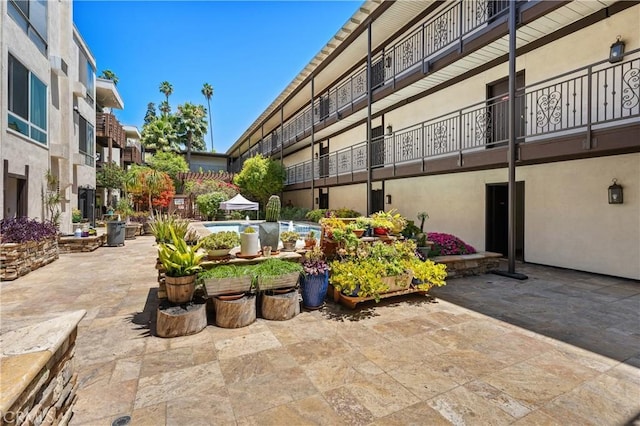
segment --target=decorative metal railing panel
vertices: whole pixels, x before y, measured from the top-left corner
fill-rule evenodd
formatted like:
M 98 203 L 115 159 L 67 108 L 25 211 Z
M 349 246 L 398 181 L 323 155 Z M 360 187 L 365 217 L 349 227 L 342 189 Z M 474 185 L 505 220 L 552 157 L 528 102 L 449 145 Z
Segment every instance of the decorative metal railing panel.
M 516 93 L 516 137 L 520 144 L 543 137 L 551 137 L 559 132 L 574 131 L 589 132 L 591 126 L 623 120 L 640 121 L 640 49 L 627 54 L 628 60 L 614 65 L 603 62 L 530 85 Z M 367 160 L 367 141 L 355 144 L 349 148 L 321 156 L 314 166 L 314 177 L 326 177 L 366 170 L 369 160 L 372 168 L 489 148 L 508 142 L 508 98 L 496 97 L 440 116 L 375 139 L 371 143 L 371 159 Z M 306 179 L 312 179 L 309 173 L 304 175 Z

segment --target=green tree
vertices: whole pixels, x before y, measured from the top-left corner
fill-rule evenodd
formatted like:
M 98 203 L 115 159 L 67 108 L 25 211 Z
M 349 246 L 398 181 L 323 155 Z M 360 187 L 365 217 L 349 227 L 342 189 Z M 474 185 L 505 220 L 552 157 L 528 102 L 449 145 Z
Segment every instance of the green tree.
M 166 103 L 168 107 L 169 104 L 169 97 L 173 92 L 173 87 L 170 82 L 166 81 L 164 81 L 160 84 L 159 89 L 159 91 L 164 94 L 166 98 Z
M 246 194 L 255 199 L 264 207 L 269 197 L 282 191 L 284 185 L 286 174 L 285 168 L 277 161 L 273 161 L 259 154 L 246 160 L 241 171 L 234 177 L 234 184 L 240 187 L 241 193 Z
M 163 116 L 161 117 L 157 117 L 152 121 L 143 125 L 141 136 L 141 141 L 145 148 L 160 151 L 179 150 L 177 135 L 169 117 Z
M 210 101 L 213 95 L 214 91 L 213 87 L 209 83 L 204 83 L 201 92 L 205 96 L 208 105 L 207 109 L 209 117 L 209 131 L 211 143 L 211 152 L 215 152 L 213 142 L 213 128 L 212 123 L 211 112 Z
M 150 159 L 148 162 L 149 166 L 154 169 L 163 171 L 169 175 L 173 181 L 175 189 L 179 189 L 181 183 L 177 176 L 181 172 L 185 172 L 189 171 L 188 164 L 182 156 L 172 152 L 157 151 Z
M 147 104 L 147 110 L 144 119 L 144 124 L 148 124 L 153 121 L 157 118 L 155 103 L 151 102 Z
M 118 76 L 112 71 L 108 69 L 104 70 L 103 70 L 100 76 L 100 78 L 102 78 L 113 81 L 114 85 L 118 85 L 119 80 Z
M 166 101 L 162 101 L 159 107 L 160 112 L 162 113 L 163 117 L 168 117 L 171 112 L 171 108 L 168 102 Z
M 116 162 L 105 162 L 102 166 L 96 173 L 96 185 L 107 189 L 107 202 L 110 206 L 111 200 L 112 190 L 120 190 L 124 186 L 125 172 Z
M 187 156 L 187 164 L 190 165 L 191 149 L 201 150 L 205 150 L 204 136 L 207 130 L 207 125 L 205 117 L 205 110 L 203 106 L 187 102 L 178 106 L 178 110 L 174 117 L 179 141 L 179 143 L 186 146 Z

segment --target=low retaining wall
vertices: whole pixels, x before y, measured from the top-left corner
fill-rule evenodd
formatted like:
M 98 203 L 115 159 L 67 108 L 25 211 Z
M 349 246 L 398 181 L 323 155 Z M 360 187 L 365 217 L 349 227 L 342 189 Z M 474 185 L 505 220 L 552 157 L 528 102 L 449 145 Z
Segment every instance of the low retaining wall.
M 103 234 L 98 236 L 80 237 L 68 236 L 59 238 L 58 243 L 59 253 L 69 253 L 90 252 L 95 250 L 106 243 L 107 235 Z
M 6 333 L 0 337 L 0 366 L 2 370 L 0 385 L 2 392 L 0 396 L 0 425 L 42 425 L 67 424 L 72 415 L 72 409 L 76 399 L 77 381 L 74 364 L 75 342 L 77 334 L 77 325 L 87 312 L 82 309 L 42 323 Z
M 13 280 L 54 261 L 59 258 L 58 242 L 56 237 L 38 242 L 14 243 L 8 243 L 0 244 L 0 279 L 5 280 Z
M 475 254 L 463 255 L 438 256 L 429 259 L 437 263 L 447 264 L 447 279 L 472 275 L 478 275 L 486 273 L 499 267 L 499 261 L 502 256 L 500 253 L 488 252 L 480 252 Z

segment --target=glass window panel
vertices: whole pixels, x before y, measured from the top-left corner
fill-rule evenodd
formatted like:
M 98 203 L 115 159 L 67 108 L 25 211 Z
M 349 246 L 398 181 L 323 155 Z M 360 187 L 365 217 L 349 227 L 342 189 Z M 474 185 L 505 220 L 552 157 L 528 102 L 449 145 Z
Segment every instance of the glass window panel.
M 31 113 L 30 122 L 44 130 L 47 130 L 47 87 L 36 77 L 32 73 L 31 78 Z
M 23 118 L 28 120 L 29 116 L 28 103 L 29 84 L 28 75 L 28 71 L 21 63 L 16 60 L 13 56 L 9 55 L 8 90 L 8 107 L 11 112 Z
M 83 153 L 87 153 L 87 148 L 86 144 L 87 138 L 87 123 L 85 118 L 81 117 L 80 116 L 79 123 L 79 152 Z
M 87 83 L 86 81 L 87 94 L 90 98 L 94 99 L 95 83 L 95 72 L 90 62 L 88 61 L 86 62 L 87 72 Z
M 21 27 L 23 31 L 27 32 L 28 28 L 28 22 L 26 18 L 28 15 L 28 1 L 21 1 L 15 2 L 10 0 L 8 3 L 8 13 L 17 24 Z M 26 11 L 21 11 L 24 6 Z
M 45 42 L 47 39 L 47 3 L 43 0 L 38 0 L 36 1 L 31 1 L 30 9 L 29 14 L 29 20 L 31 24 L 42 38 Z
M 18 117 L 10 113 L 8 115 L 8 127 L 13 130 L 19 132 L 28 137 L 29 135 L 29 124 Z
M 87 153 L 92 156 L 94 155 L 95 142 L 94 131 L 94 127 L 89 123 L 87 123 Z
M 43 144 L 47 144 L 47 134 L 43 132 L 32 126 L 31 129 L 31 139 L 32 139 Z

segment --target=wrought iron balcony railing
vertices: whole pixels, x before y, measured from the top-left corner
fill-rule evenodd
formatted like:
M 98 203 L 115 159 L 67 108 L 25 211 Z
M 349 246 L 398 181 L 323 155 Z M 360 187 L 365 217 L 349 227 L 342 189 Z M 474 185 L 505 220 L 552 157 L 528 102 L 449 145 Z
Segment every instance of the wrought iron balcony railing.
M 630 122 L 640 123 L 640 49 L 627 54 L 627 61 L 612 65 L 605 61 L 576 70 L 527 86 L 516 93 L 516 134 L 518 143 L 526 143 L 541 139 L 581 132 L 590 133 L 592 129 Z M 371 144 L 371 167 L 384 167 L 443 156 L 460 154 L 508 143 L 508 99 L 497 97 L 424 121 L 373 140 Z M 310 170 L 314 169 L 313 178 L 330 177 L 367 170 L 367 144 L 365 140 L 348 148 L 324 155 L 314 162 L 308 161 L 287 167 L 287 185 L 311 181 Z
M 428 61 L 489 23 L 505 12 L 508 6 L 508 0 L 457 0 L 433 16 L 429 17 L 413 31 L 399 40 L 390 42 L 383 50 L 372 58 L 372 89 L 394 82 L 396 78 Z M 367 70 L 365 64 L 343 80 L 316 96 L 312 105 L 305 108 L 295 116 L 285 121 L 281 127 L 268 134 L 257 144 L 259 148 L 244 153 L 235 163 L 239 163 L 259 152 L 265 155 L 270 155 L 279 150 L 294 143 L 308 131 L 315 125 L 319 124 L 328 118 L 339 114 L 341 110 L 352 106 L 367 95 Z

